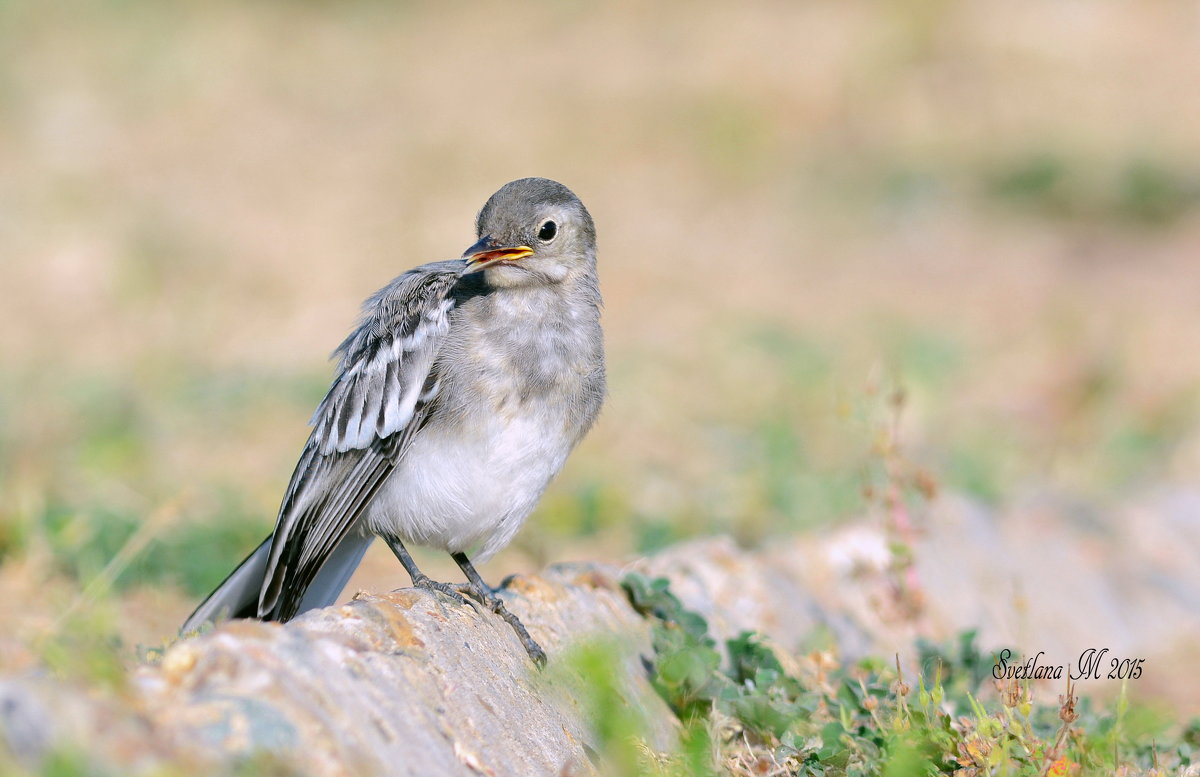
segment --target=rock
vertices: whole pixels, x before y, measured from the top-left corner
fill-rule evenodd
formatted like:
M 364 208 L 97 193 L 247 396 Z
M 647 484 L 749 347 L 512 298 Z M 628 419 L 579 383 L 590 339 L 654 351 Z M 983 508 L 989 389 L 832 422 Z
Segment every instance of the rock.
M 1047 650 L 1046 663 L 1063 663 L 1081 638 L 1138 657 L 1157 640 L 1189 656 L 1200 641 L 1192 613 L 1197 602 L 1200 497 L 1159 493 L 1119 513 L 1122 523 L 1071 522 L 1037 499 L 1016 506 L 1005 517 L 963 498 L 943 497 L 914 536 L 912 567 L 897 571 L 885 531 L 867 523 L 777 542 L 753 554 L 722 537 L 685 543 L 622 568 L 604 564 L 565 564 L 509 581 L 501 595 L 551 657 L 546 671 L 536 671 L 510 627 L 492 613 L 420 589 L 355 597 L 345 604 L 311 612 L 285 625 L 239 620 L 173 645 L 156 664 L 139 667 L 127 688 L 110 695 L 40 676 L 0 679 L 0 739 L 14 758 L 32 770 L 52 752 L 85 752 L 88 764 L 112 773 L 234 773 L 247 758 L 268 758 L 273 772 L 319 775 L 596 775 L 599 743 L 589 718 L 588 679 L 572 656 L 583 646 L 604 642 L 615 656 L 615 682 L 630 714 L 647 722 L 646 743 L 658 751 L 672 748 L 679 724 L 648 683 L 651 625 L 632 609 L 618 583 L 627 570 L 666 578 L 685 606 L 705 616 L 718 642 L 752 630 L 788 652 L 812 646 L 814 631 L 822 630 L 844 658 L 897 653 L 911 667 L 914 638 L 946 639 L 979 625 L 984 648 L 1010 644 L 1027 654 Z
M 393 774 L 429 775 L 594 774 L 588 748 L 595 744 L 579 699 L 536 670 L 509 626 L 495 616 L 427 591 L 408 590 L 379 596 L 359 595 L 347 604 L 308 613 L 285 625 L 242 621 L 230 623 L 208 635 L 178 643 L 167 652 L 159 666 L 144 669 L 139 679 L 145 712 L 161 735 L 194 758 L 246 755 L 265 750 L 291 759 L 305 773 L 324 775 Z M 652 738 L 659 747 L 669 747 L 674 727 L 670 713 L 649 686 L 639 656 L 649 650 L 647 625 L 632 611 L 607 570 L 599 567 L 585 570 L 553 570 L 544 577 L 519 578 L 507 588 L 506 600 L 558 664 L 563 662 L 573 641 L 601 635 L 617 637 L 630 698 L 656 726 Z

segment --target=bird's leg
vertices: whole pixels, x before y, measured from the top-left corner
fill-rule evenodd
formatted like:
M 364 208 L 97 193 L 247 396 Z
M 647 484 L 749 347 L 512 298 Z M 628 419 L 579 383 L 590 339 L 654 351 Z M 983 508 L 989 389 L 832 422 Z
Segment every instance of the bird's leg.
M 435 581 L 420 571 L 415 562 L 400 539 L 393 535 L 381 535 L 404 567 L 410 576 L 414 587 L 440 592 L 450 597 L 462 605 L 468 603 L 459 592 L 450 584 Z
M 450 555 L 467 577 L 468 584 L 458 589 L 475 599 L 505 620 L 514 630 L 534 663 L 540 667 L 545 665 L 547 658 L 545 652 L 532 638 L 519 618 L 508 610 L 500 598 L 496 596 L 492 588 L 486 584 L 464 553 L 458 552 Z

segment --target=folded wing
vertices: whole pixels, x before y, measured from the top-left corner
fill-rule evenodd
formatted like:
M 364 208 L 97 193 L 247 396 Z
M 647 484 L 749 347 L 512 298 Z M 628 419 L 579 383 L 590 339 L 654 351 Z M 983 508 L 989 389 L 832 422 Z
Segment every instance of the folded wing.
M 448 295 L 464 269 L 462 261 L 429 264 L 407 272 L 365 302 L 361 324 L 334 352 L 340 357 L 338 375 L 312 418 L 312 431 L 284 497 L 275 528 L 258 603 L 259 618 L 285 621 L 297 613 L 304 595 L 325 562 L 344 539 L 401 457 L 414 433 L 419 430 L 439 387 L 433 363 L 449 327 L 454 299 Z

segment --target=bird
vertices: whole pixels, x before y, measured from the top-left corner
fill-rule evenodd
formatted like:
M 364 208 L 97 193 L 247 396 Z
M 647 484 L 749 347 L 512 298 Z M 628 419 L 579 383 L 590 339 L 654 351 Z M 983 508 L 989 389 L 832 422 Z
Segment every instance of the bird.
M 465 605 L 464 594 L 507 620 L 535 664 L 544 665 L 547 655 L 479 574 L 467 553 L 484 562 L 512 540 L 570 454 L 596 421 L 607 391 L 594 221 L 580 199 L 563 184 L 544 178 L 523 178 L 504 185 L 488 199 L 475 220 L 476 241 L 458 259 L 423 264 L 398 276 L 364 302 L 359 324 L 332 354 L 338 363 L 332 384 L 310 420 L 312 429 L 284 495 L 273 531 L 186 620 L 180 633 L 193 633 L 206 623 L 234 617 L 286 622 L 303 612 L 333 604 L 376 535 L 384 540 L 405 568 L 414 587 L 437 591 Z M 466 583 L 436 582 L 420 571 L 406 547 L 411 544 L 447 551 L 466 576 Z

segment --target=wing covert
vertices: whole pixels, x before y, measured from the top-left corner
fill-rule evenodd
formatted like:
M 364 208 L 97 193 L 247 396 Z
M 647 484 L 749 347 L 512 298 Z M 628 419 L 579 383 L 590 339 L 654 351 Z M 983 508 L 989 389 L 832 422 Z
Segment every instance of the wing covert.
M 320 453 L 326 455 L 370 446 L 373 440 L 385 438 L 401 430 L 411 420 L 442 338 L 449 328 L 449 313 L 454 301 L 446 296 L 458 277 L 459 262 L 455 262 L 455 271 L 431 272 L 423 267 L 402 276 L 365 302 L 363 322 L 334 352 L 340 357 L 339 374 L 309 423 L 314 427 L 313 439 Z

